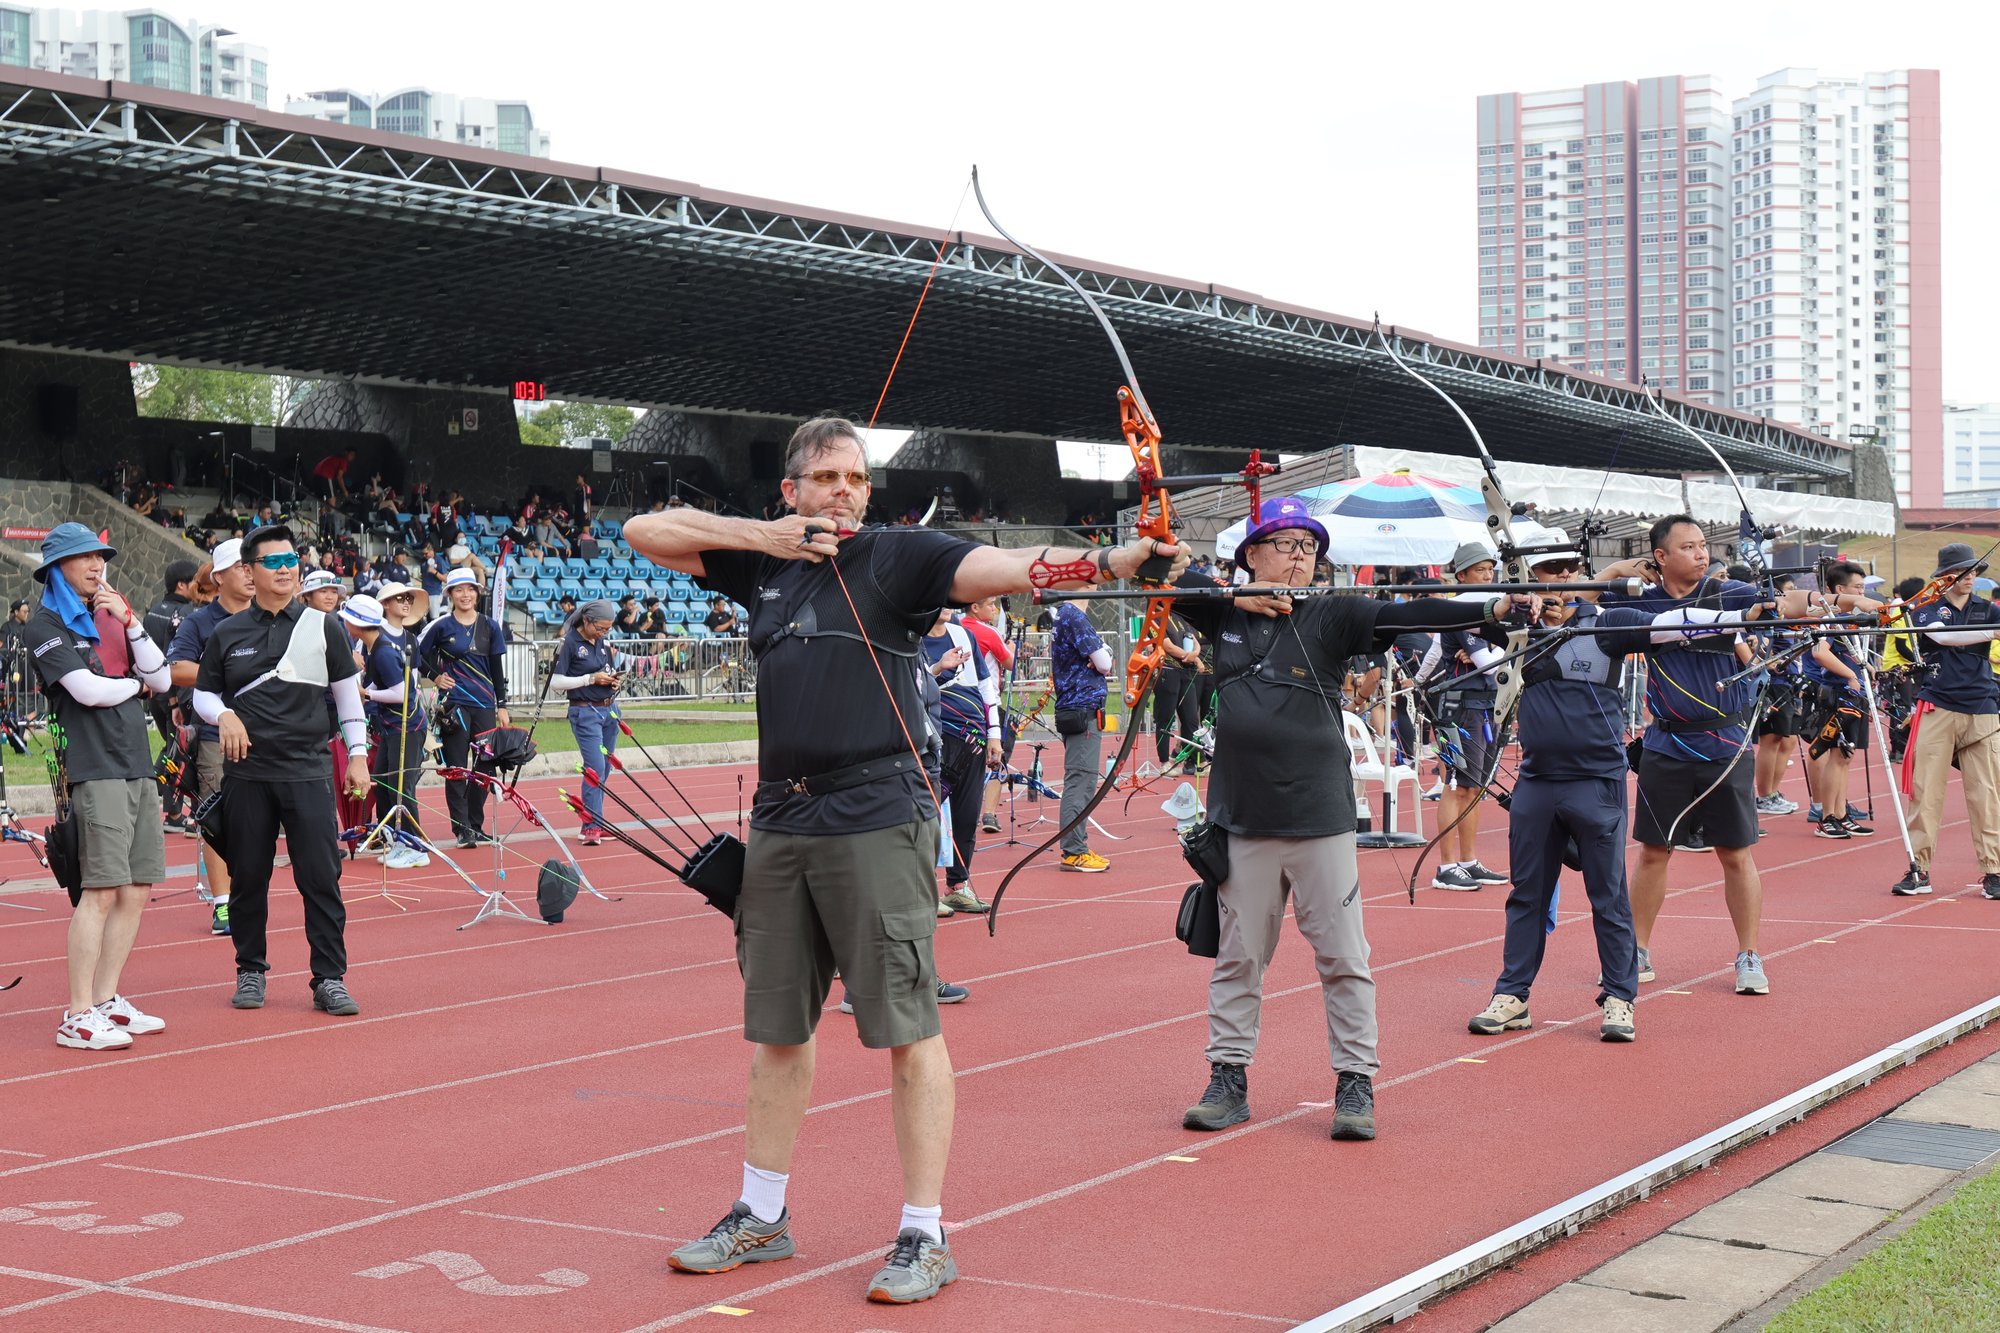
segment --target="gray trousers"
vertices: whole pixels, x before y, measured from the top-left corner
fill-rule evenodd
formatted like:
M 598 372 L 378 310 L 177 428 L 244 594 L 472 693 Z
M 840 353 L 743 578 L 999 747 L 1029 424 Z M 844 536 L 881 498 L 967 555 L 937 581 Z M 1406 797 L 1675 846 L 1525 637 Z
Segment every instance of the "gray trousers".
M 1100 735 L 1094 714 L 1080 734 L 1064 737 L 1064 775 L 1059 814 L 1063 826 L 1067 827 L 1085 807 L 1101 779 L 1100 765 L 1101 749 Z M 1089 821 L 1081 821 L 1061 839 L 1060 852 L 1064 856 L 1081 854 L 1089 850 Z
M 1313 949 L 1323 993 L 1332 1069 L 1372 1076 L 1378 1071 L 1375 987 L 1368 963 L 1370 949 L 1364 933 L 1355 834 L 1296 839 L 1229 837 L 1229 875 L 1219 890 L 1220 942 L 1210 984 L 1208 1060 L 1212 1063 L 1252 1064 L 1259 1035 L 1264 973 L 1275 951 L 1289 897 L 1300 930 Z

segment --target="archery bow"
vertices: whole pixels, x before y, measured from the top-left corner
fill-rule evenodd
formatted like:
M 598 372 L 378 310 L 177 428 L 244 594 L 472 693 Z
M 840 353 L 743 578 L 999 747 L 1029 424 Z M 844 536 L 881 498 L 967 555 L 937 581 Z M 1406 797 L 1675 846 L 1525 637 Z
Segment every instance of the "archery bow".
M 1080 298 L 1107 335 L 1125 380 L 1117 392 L 1121 432 L 1132 454 L 1141 492 L 1134 532 L 1161 544 L 1175 544 L 1172 506 L 1159 465 L 1160 429 L 1145 397 L 1124 344 L 1108 315 L 1087 290 L 1065 269 L 1009 233 L 994 216 L 983 195 L 976 165 L 972 172 L 973 192 L 982 214 L 1000 236 L 1053 273 Z M 1134 725 L 1163 659 L 1167 621 L 1174 603 L 1167 597 L 1148 597 L 1142 626 L 1126 665 L 1126 734 L 1107 775 L 1079 812 L 1011 868 L 994 891 L 988 916 L 989 935 L 995 932 L 1001 900 L 1013 879 L 1029 864 L 1088 818 L 1113 788 L 1138 733 Z M 1258 502 L 1257 479 L 1277 470 L 1254 454 L 1240 479 L 1252 488 L 1253 520 Z M 1139 582 L 1160 587 L 1172 565 L 1168 558 L 1156 556 L 1138 570 Z
M 1755 576 L 1762 599 L 1776 602 L 1776 587 L 1763 549 L 1764 533 L 1752 515 L 1747 495 L 1728 461 L 1717 449 L 1683 419 L 1668 412 L 1648 381 L 1641 380 L 1642 393 L 1655 414 L 1676 426 L 1713 458 L 1727 478 L 1739 501 L 1738 556 Z M 1743 723 L 1744 739 L 1713 782 L 1678 813 L 1665 832 L 1670 847 L 1680 823 L 1727 780 L 1728 776 L 1756 743 L 1757 726 L 1769 702 L 1769 677 L 1757 690 L 1748 719 Z
M 1513 538 L 1511 522 L 1519 514 L 1505 494 L 1496 462 L 1479 431 L 1465 410 L 1442 388 L 1407 363 L 1399 353 L 1393 338 L 1384 332 L 1377 317 L 1374 331 L 1393 364 L 1442 399 L 1466 428 L 1476 448 L 1483 472 L 1479 488 L 1487 510 L 1486 525 L 1509 584 L 1530 583 L 1526 558 Z M 1496 749 L 1504 744 L 1506 726 L 1524 685 L 1524 664 L 1519 660 L 1532 626 L 1524 623 L 1509 628 L 1504 652 L 1514 661 L 1495 673 L 1494 742 Z M 1408 893 L 1413 903 L 1420 870 L 1429 853 L 1473 813 L 1491 785 L 1482 782 L 1471 801 L 1420 850 L 1408 879 Z

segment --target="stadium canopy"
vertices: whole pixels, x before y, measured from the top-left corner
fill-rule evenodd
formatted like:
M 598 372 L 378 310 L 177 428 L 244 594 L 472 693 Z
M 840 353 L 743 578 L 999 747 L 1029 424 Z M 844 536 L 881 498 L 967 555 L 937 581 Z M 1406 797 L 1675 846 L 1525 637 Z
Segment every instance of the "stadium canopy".
M 0 76 L 0 317 L 5 346 L 388 383 L 507 390 L 524 379 L 561 398 L 795 417 L 829 409 L 867 416 L 939 251 L 936 281 L 882 415 L 886 426 L 1115 441 L 1117 369 L 1102 333 L 1056 276 L 1000 240 L 833 214 L 605 168 L 571 165 L 268 113 L 234 103 L 19 68 Z M 1371 323 L 1305 310 L 1227 288 L 1057 257 L 1102 301 L 1124 336 L 1170 445 L 1304 454 L 1344 443 L 1468 453 L 1472 445 L 1446 405 L 1391 364 Z M 1497 456 L 1572 466 L 1711 472 L 1713 461 L 1675 426 L 1653 415 L 1635 387 L 1393 329 L 1405 354 L 1465 406 Z M 1847 444 L 1755 417 L 1674 400 L 1670 407 L 1746 471 L 1831 480 L 1849 472 Z

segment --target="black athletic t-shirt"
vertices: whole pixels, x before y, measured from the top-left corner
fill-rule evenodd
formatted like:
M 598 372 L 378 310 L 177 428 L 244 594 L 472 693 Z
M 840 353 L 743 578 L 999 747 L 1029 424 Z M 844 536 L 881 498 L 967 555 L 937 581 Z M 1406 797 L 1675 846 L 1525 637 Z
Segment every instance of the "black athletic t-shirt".
M 1218 698 L 1214 756 L 1208 800 L 1211 820 L 1235 835 L 1254 837 L 1319 837 L 1355 832 L 1356 818 L 1350 760 L 1339 712 L 1339 691 L 1348 658 L 1375 650 L 1374 624 L 1384 603 L 1364 597 L 1325 595 L 1294 600 L 1291 615 L 1269 618 L 1237 610 L 1233 604 L 1185 601 L 1176 610 L 1195 629 L 1215 641 Z
M 93 642 L 72 631 L 46 606 L 37 609 L 24 625 L 25 639 L 43 690 L 66 737 L 65 767 L 70 783 L 109 779 L 126 780 L 150 777 L 152 765 L 147 737 L 148 719 L 138 696 L 112 707 L 90 707 L 77 702 L 57 682 L 72 671 L 81 670 L 108 677 Z
M 224 762 L 225 776 L 270 781 L 299 781 L 329 778 L 327 688 L 303 681 L 268 678 L 246 692 L 238 693 L 277 666 L 305 609 L 296 600 L 275 614 L 254 604 L 216 625 L 204 649 L 195 688 L 217 694 L 242 722 L 252 743 L 244 759 Z M 321 616 L 329 683 L 359 674 L 353 648 L 335 615 Z
M 860 639 L 823 633 L 812 638 L 781 632 L 833 578 L 825 564 L 782 560 L 743 550 L 704 550 L 699 585 L 749 608 L 748 635 L 758 659 L 759 778 L 765 783 L 824 775 L 868 760 L 927 747 L 930 730 L 917 677 L 923 660 L 916 640 L 906 640 L 913 657 L 874 653 Z M 877 643 L 905 644 L 906 626 L 866 610 L 872 602 L 862 583 L 872 578 L 888 607 L 927 624 L 947 602 L 958 565 L 977 547 L 952 535 L 920 529 L 864 529 L 843 542 L 836 564 L 855 602 L 873 621 L 870 637 Z M 937 816 L 921 774 L 909 773 L 817 797 L 793 793 L 758 796 L 751 811 L 753 829 L 813 835 L 867 832 Z M 856 630 L 854 617 L 835 585 L 828 598 L 836 611 L 821 617 L 820 630 Z M 899 696 L 910 701 L 900 721 L 884 684 L 884 675 L 899 685 Z

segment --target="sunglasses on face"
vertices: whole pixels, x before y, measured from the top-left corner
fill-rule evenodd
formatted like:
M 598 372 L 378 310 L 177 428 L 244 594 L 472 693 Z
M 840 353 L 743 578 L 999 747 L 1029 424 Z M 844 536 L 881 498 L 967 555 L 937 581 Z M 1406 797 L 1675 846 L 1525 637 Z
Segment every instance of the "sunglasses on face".
M 1537 571 L 1553 573 L 1577 573 L 1581 568 L 1581 562 L 1576 560 L 1545 562 L 1534 567 Z
M 795 481 L 806 480 L 823 487 L 835 486 L 844 478 L 853 488 L 862 488 L 871 485 L 871 475 L 866 472 L 845 472 L 833 469 L 820 469 L 794 477 Z
M 294 568 L 300 564 L 300 558 L 295 552 L 260 556 L 255 563 L 262 568 L 273 571 Z

